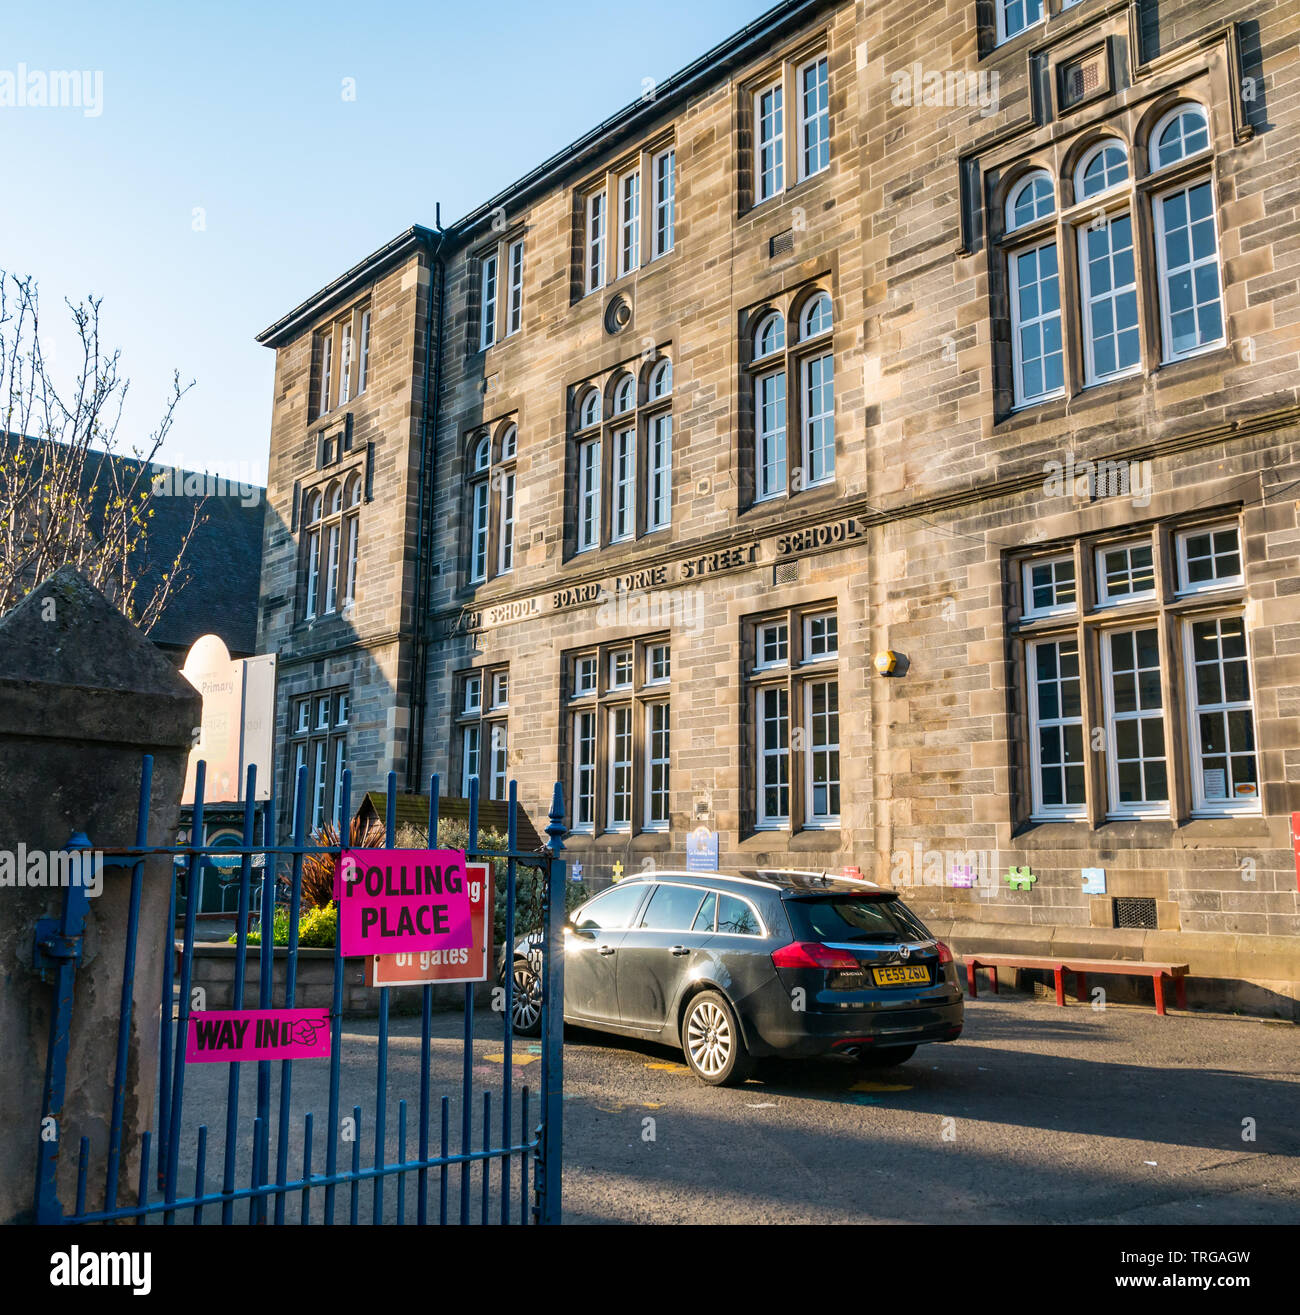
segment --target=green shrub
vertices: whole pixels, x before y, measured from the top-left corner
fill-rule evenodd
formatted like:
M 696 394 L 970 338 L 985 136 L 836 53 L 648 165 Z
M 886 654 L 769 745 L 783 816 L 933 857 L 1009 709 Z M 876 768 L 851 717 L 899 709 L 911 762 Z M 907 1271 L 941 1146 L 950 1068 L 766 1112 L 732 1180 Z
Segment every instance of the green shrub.
M 332 902 L 325 907 L 306 910 L 299 917 L 299 948 L 335 948 L 338 931 L 338 910 L 336 905 Z M 290 925 L 289 910 L 282 906 L 275 910 L 272 927 L 272 945 L 288 947 Z M 261 928 L 249 930 L 247 941 L 248 945 L 262 945 Z M 233 935 L 229 938 L 229 943 L 236 943 L 237 937 Z

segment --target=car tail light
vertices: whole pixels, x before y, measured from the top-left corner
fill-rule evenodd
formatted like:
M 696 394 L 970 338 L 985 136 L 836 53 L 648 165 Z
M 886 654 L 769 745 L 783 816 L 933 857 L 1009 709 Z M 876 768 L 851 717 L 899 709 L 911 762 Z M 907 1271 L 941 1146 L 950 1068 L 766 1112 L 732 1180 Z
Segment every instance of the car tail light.
M 954 958 L 953 954 L 949 947 L 942 941 L 936 941 L 936 946 L 938 953 L 938 961 L 940 966 L 953 962 Z
M 861 967 L 860 961 L 849 951 L 830 947 L 818 942 L 804 942 L 796 941 L 773 952 L 772 959 L 777 968 L 812 968 L 836 971 L 859 971 Z

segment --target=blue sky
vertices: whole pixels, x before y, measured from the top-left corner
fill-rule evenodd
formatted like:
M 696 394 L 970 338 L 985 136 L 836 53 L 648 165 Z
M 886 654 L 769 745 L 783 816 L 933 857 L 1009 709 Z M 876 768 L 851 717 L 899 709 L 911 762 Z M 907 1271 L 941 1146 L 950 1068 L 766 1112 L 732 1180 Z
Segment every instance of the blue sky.
M 58 329 L 54 369 L 62 380 L 71 364 L 63 297 L 103 296 L 104 337 L 121 350 L 132 388 L 122 433 L 128 439 L 156 425 L 174 368 L 198 382 L 183 403 L 167 452 L 188 466 L 238 461 L 264 471 L 273 378 L 273 354 L 253 341 L 257 332 L 412 222 L 433 225 L 436 201 L 450 223 L 640 94 L 644 78 L 664 78 L 772 6 L 773 0 L 659 0 L 652 6 L 580 0 L 478 3 L 259 3 L 183 4 L 11 3 L 0 18 L 0 73 L 18 69 L 103 71 L 102 113 L 91 118 L 74 108 L 0 108 L 0 139 L 10 199 L 0 223 L 0 267 L 37 277 L 46 330 Z M 355 100 L 344 100 L 344 79 L 355 79 Z

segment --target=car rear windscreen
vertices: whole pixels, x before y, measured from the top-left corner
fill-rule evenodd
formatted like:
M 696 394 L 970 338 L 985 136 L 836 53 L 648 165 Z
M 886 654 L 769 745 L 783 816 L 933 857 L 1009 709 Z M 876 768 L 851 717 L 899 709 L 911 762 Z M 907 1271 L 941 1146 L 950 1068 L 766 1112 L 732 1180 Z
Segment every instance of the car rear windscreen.
M 796 939 L 836 943 L 859 941 L 878 941 L 893 942 L 931 937 L 922 923 L 895 898 L 859 895 L 788 898 L 785 905 Z

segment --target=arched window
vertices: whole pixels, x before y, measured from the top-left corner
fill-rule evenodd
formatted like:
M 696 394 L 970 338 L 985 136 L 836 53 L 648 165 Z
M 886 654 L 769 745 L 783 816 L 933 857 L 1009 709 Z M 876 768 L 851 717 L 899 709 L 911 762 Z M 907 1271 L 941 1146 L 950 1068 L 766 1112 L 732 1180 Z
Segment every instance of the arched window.
M 759 502 L 796 493 L 805 488 L 830 482 L 835 474 L 834 391 L 834 358 L 829 336 L 833 327 L 833 301 L 828 291 L 815 287 L 793 295 L 783 308 L 763 309 L 755 326 L 750 370 L 753 393 L 753 502 Z M 796 341 L 787 344 L 787 318 Z
M 1126 149 L 1118 139 L 1109 138 L 1090 149 L 1081 160 L 1076 171 L 1076 200 L 1083 200 L 1109 191 L 1129 179 L 1129 172 Z
M 832 304 L 829 295 L 824 292 L 819 292 L 806 305 L 800 318 L 800 339 L 805 340 L 830 330 L 832 326 Z
M 1013 231 L 1053 213 L 1055 209 L 1054 189 L 1051 177 L 1044 171 L 1039 170 L 1029 174 L 1012 189 L 1007 201 L 1006 218 L 1007 231 Z
M 613 392 L 612 411 L 614 415 L 622 415 L 632 410 L 635 402 L 635 380 L 631 374 L 625 373 L 619 377 Z
M 591 388 L 582 399 L 579 411 L 579 427 L 585 429 L 593 426 L 601 421 L 601 395 L 599 389 Z
M 497 575 L 505 574 L 513 569 L 515 538 L 516 471 L 514 463 L 517 447 L 517 426 L 510 422 L 501 435 L 499 464 L 492 477 L 497 499 Z
M 345 607 L 351 605 L 355 600 L 359 552 L 359 511 L 362 498 L 362 477 L 357 471 L 347 481 L 344 487 L 343 506 L 344 539 L 346 552 L 346 568 L 344 573 L 343 602 Z
M 321 537 L 325 503 L 323 493 L 318 490 L 308 495 L 305 518 L 307 527 L 305 556 L 306 574 L 306 600 L 305 615 L 308 620 L 316 616 L 321 584 Z
M 489 436 L 485 434 L 479 440 L 474 450 L 473 469 L 475 473 L 485 472 L 490 468 L 491 460 L 491 445 Z
M 511 422 L 502 433 L 501 442 L 500 460 L 504 462 L 515 458 L 517 447 L 517 426 Z
M 774 310 L 763 317 L 754 333 L 754 360 L 762 359 L 785 347 L 784 317 Z
M 672 392 L 672 365 L 669 359 L 663 358 L 654 366 L 649 378 L 648 391 L 649 400 L 657 400 Z
M 333 614 L 353 601 L 357 577 L 359 538 L 359 515 L 363 489 L 361 473 L 353 472 L 340 480 L 332 480 L 325 489 L 311 491 L 306 498 L 304 515 L 305 527 L 304 561 L 306 578 L 305 619 Z
M 1207 115 L 1204 107 L 1194 102 L 1185 102 L 1177 106 L 1158 121 L 1151 134 L 1149 152 L 1152 169 L 1159 170 L 1207 149 L 1210 145 Z

